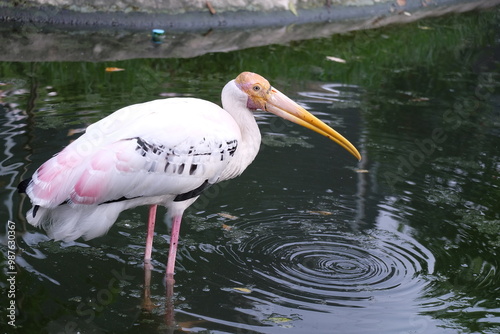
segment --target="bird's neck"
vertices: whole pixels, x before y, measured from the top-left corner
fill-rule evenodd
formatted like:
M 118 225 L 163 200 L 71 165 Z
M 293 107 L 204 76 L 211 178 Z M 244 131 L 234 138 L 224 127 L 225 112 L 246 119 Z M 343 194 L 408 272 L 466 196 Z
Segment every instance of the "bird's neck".
M 242 138 L 241 143 L 243 149 L 241 151 L 245 153 L 244 156 L 241 157 L 243 165 L 247 166 L 253 161 L 257 154 L 260 148 L 261 142 L 261 134 L 253 113 L 246 108 L 245 113 L 246 118 L 242 124 L 240 124 L 241 134 Z
M 252 111 L 249 110 L 246 106 L 246 100 L 242 95 L 240 100 L 237 98 L 241 92 L 236 86 L 231 86 L 231 82 L 223 89 L 222 100 L 223 108 L 231 115 L 239 127 L 241 135 L 241 140 L 238 144 L 238 147 L 234 156 L 227 167 L 223 176 L 223 179 L 228 179 L 233 178 L 241 174 L 246 168 L 255 158 L 259 150 L 261 142 L 261 134 Z

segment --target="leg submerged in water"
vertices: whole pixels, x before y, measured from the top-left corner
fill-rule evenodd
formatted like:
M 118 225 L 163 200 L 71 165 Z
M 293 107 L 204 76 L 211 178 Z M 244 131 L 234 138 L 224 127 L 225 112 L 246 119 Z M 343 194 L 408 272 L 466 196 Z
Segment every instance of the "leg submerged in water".
M 172 218 L 172 225 L 171 238 L 168 258 L 167 263 L 166 276 L 167 280 L 173 279 L 178 242 L 182 215 L 174 215 Z
M 148 222 L 147 230 L 146 243 L 145 254 L 144 259 L 145 263 L 149 262 L 150 265 L 152 251 L 152 247 L 154 234 L 154 230 L 156 217 L 157 205 L 151 205 L 150 208 Z
M 151 205 L 150 207 L 148 223 L 147 230 L 146 242 L 146 246 L 144 258 L 144 271 L 145 269 L 144 282 L 143 301 L 142 308 L 147 311 L 151 312 L 153 308 L 157 307 L 151 300 L 150 284 L 151 278 L 151 271 L 152 267 L 151 260 L 152 248 L 156 215 L 157 205 Z

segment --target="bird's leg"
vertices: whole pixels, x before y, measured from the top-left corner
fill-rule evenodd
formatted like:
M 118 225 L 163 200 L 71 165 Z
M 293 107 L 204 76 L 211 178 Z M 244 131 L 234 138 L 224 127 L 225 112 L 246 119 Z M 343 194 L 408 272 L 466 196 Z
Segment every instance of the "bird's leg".
M 151 280 L 151 266 L 145 264 L 144 270 L 145 272 L 144 281 L 143 298 L 142 305 L 142 309 L 148 312 L 150 312 L 156 307 L 159 305 L 155 305 L 151 300 L 150 282 Z
M 144 281 L 144 295 L 142 308 L 149 312 L 157 306 L 153 304 L 150 298 L 151 296 L 150 288 L 151 274 L 152 265 L 151 264 L 151 259 L 153 238 L 156 215 L 157 205 L 151 205 L 149 213 L 148 225 L 147 229 L 146 246 L 144 260 L 144 268 L 145 272 Z
M 157 205 L 151 205 L 150 207 L 147 231 L 146 242 L 145 254 L 144 259 L 145 265 L 151 266 L 151 260 L 152 248 L 154 232 L 155 223 L 156 215 Z
M 174 272 L 177 249 L 178 242 L 182 215 L 174 215 L 172 218 L 172 224 L 170 244 L 169 253 L 167 262 L 166 275 L 166 294 L 165 317 L 165 321 L 166 325 L 170 328 L 175 328 L 174 305 L 174 276 Z
M 173 278 L 168 279 L 168 275 L 167 277 L 166 282 L 166 292 L 165 313 L 165 323 L 168 327 L 169 328 L 175 328 L 175 323 L 174 302 L 174 282 Z
M 169 253 L 167 262 L 166 275 L 167 283 L 169 280 L 173 282 L 175 264 L 179 234 L 182 216 L 183 215 L 174 215 L 172 218 L 172 226 Z

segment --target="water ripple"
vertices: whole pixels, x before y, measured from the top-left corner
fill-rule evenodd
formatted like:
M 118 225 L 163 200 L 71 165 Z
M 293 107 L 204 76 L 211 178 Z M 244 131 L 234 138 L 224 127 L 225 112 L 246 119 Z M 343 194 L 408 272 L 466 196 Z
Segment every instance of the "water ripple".
M 362 93 L 361 87 L 354 85 L 349 85 L 341 83 L 327 83 L 320 86 L 322 90 L 308 91 L 304 91 L 297 93 L 301 96 L 307 98 L 301 101 L 303 102 L 326 103 L 337 102 L 353 104 L 360 100 L 360 97 Z
M 236 265 L 247 264 L 251 270 L 252 279 L 265 298 L 281 299 L 292 307 L 315 309 L 317 304 L 336 306 L 365 307 L 367 302 L 379 296 L 385 296 L 389 293 L 394 299 L 399 294 L 403 295 L 415 288 L 421 288 L 426 282 L 424 276 L 433 272 L 433 256 L 416 242 L 411 242 L 407 236 L 403 237 L 391 232 L 376 230 L 365 232 L 304 233 L 304 229 L 294 223 L 286 227 L 278 227 L 266 226 L 264 234 L 254 233 L 237 245 L 228 245 L 223 247 L 227 260 Z

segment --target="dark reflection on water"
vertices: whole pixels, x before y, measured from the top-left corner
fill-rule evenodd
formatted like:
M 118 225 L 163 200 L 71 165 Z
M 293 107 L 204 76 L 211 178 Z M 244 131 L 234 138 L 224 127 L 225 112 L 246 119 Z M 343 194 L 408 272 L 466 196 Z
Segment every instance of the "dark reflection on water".
M 187 213 L 182 229 L 174 295 L 176 332 L 253 333 L 303 333 L 310 330 L 320 333 L 436 333 L 477 332 L 494 333 L 500 324 L 498 254 L 500 167 L 498 161 L 499 129 L 498 66 L 472 70 L 453 67 L 435 78 L 428 73 L 436 68 L 390 70 L 382 88 L 359 84 L 305 80 L 293 81 L 293 88 L 279 88 L 349 138 L 360 150 L 364 158 L 360 164 L 325 138 L 264 113 L 256 114 L 263 136 L 261 154 L 241 177 L 210 189 Z M 162 333 L 172 332 L 165 323 L 165 287 L 163 278 L 170 235 L 165 224 L 157 224 L 153 255 L 151 297 L 158 306 L 149 314 L 141 311 L 146 207 L 123 213 L 106 237 L 67 244 L 51 241 L 40 231 L 25 225 L 24 213 L 29 203 L 15 192 L 16 183 L 74 138 L 87 125 L 123 105 L 168 95 L 183 96 L 198 95 L 217 102 L 223 74 L 219 72 L 206 82 L 175 79 L 144 95 L 124 97 L 123 91 L 113 91 L 121 79 L 101 78 L 98 84 L 86 81 L 86 93 L 63 85 L 50 87 L 42 78 L 19 70 L 11 85 L 1 93 L 0 133 L 4 146 L 1 158 L 2 221 L 14 220 L 17 232 L 17 323 L 32 331 L 42 329 L 50 333 L 99 332 Z M 32 65 L 31 70 L 47 71 L 43 65 Z M 5 268 L 0 285 L 7 289 Z M 6 227 L 1 240 L 7 245 Z M 97 89 L 95 85 L 103 85 L 109 89 Z M 9 303 L 3 294 L 2 305 Z M 136 60 L 138 66 L 148 61 Z

